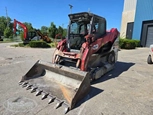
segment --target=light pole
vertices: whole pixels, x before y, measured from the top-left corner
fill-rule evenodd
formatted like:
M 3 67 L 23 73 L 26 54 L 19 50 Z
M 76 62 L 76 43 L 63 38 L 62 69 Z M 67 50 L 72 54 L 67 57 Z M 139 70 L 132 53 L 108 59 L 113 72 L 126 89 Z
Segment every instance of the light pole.
M 69 4 L 70 10 L 70 15 L 72 12 L 72 8 L 73 6 Z
M 7 23 L 7 27 L 9 27 L 8 17 L 7 8 L 8 7 L 5 7 L 6 13 L 6 17 Z

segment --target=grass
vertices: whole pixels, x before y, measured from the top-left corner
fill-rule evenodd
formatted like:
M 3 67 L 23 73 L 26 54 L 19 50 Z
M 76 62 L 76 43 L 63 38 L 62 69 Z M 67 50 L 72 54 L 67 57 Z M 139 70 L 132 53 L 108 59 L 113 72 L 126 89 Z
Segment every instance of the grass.
M 17 43 L 19 44 L 10 45 L 13 47 L 30 47 L 29 44 L 24 45 L 23 43 Z
M 13 39 L 8 38 L 4 38 L 2 42 L 1 40 L 0 43 L 7 43 L 14 42 Z
M 23 43 L 19 43 L 17 44 L 11 45 L 11 47 L 23 47 L 27 48 L 31 46 L 28 44 L 24 45 Z M 58 43 L 53 42 L 51 43 L 46 43 L 52 48 L 56 47 L 56 44 Z
M 4 38 L 3 36 L 3 41 L 0 41 L 0 43 L 6 43 L 17 42 L 21 42 L 21 38 L 17 36 L 18 37 L 8 38 Z
M 56 47 L 56 44 L 58 43 L 53 42 L 49 44 L 51 48 Z

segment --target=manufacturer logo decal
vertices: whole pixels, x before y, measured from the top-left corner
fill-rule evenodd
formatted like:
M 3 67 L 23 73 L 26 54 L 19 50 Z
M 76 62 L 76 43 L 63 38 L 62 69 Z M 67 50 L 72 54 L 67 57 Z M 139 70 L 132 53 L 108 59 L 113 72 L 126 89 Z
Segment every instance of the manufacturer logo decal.
M 92 49 L 95 50 L 97 50 L 99 46 L 98 45 L 98 44 L 94 45 L 93 45 Z

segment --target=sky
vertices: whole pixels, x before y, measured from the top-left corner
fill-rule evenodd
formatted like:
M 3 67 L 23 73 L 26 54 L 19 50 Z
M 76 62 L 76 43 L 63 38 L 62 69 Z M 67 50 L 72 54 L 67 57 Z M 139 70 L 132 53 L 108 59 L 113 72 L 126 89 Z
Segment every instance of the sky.
M 60 26 L 67 28 L 68 23 L 69 21 L 68 14 L 70 14 L 70 9 L 69 4 L 71 4 L 73 6 L 72 11 L 72 13 L 83 12 L 88 12 L 90 9 L 90 12 L 96 14 L 105 18 L 107 22 L 107 30 L 111 29 L 112 28 L 117 28 L 120 32 L 121 20 L 123 8 L 124 0 L 0 0 L 0 16 L 6 16 L 6 10 L 7 8 L 7 13 L 9 17 L 13 20 L 15 19 L 21 22 L 30 22 L 34 28 L 40 29 L 42 27 L 40 26 L 45 26 L 49 27 L 51 22 L 55 22 L 53 23 L 56 24 L 57 27 Z

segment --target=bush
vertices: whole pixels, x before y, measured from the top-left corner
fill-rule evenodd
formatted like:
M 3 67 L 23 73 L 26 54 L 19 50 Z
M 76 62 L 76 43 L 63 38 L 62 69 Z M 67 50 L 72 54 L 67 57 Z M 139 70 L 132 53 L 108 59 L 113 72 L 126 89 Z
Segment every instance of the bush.
M 13 47 L 18 47 L 18 44 L 13 44 L 15 45 L 9 45 Z
M 26 44 L 26 45 L 23 43 L 19 43 L 17 44 L 12 45 L 10 46 L 17 47 L 30 47 L 29 44 Z
M 121 39 L 120 37 L 119 43 L 119 47 L 122 49 L 135 49 L 135 48 L 140 46 L 140 41 L 138 40 L 125 39 Z
M 136 45 L 136 47 L 140 47 L 141 45 L 140 44 L 140 40 L 134 40 L 134 41 Z
M 23 47 L 26 46 L 22 43 L 19 43 L 18 45 L 19 47 Z
M 29 44 L 30 47 L 41 48 L 49 48 L 51 46 L 46 43 L 47 42 L 41 41 L 30 41 Z
M 53 42 L 49 44 L 51 47 L 56 47 L 57 44 L 54 42 Z
M 10 34 L 9 39 L 13 39 L 13 35 L 11 35 Z
M 10 38 L 8 37 L 13 35 L 11 34 L 13 34 L 11 29 L 8 27 L 4 30 L 4 37 L 6 38 Z

